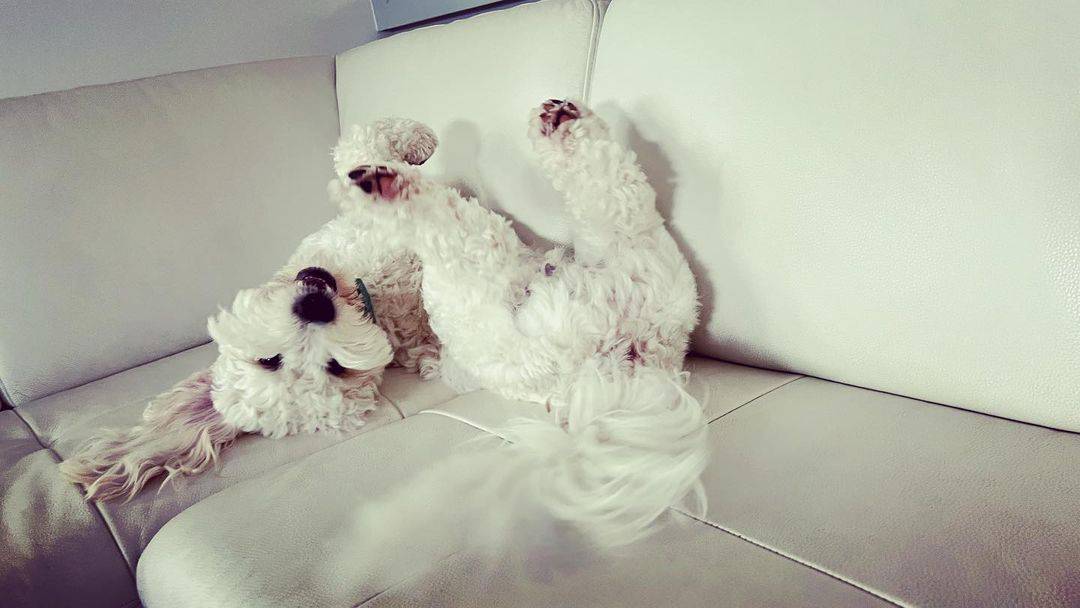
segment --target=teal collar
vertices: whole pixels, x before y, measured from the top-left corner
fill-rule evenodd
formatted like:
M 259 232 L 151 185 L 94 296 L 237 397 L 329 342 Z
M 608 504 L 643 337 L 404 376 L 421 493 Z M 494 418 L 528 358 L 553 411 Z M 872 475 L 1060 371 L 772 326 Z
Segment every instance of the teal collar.
M 355 282 L 358 294 L 363 301 L 366 313 L 373 322 L 376 322 L 375 312 L 371 296 L 364 282 L 360 278 L 356 278 Z

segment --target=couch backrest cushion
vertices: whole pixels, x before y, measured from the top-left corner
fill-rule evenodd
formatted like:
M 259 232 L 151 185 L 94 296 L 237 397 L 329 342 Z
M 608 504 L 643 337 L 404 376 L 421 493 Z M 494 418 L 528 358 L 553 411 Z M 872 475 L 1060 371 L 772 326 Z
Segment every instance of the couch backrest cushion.
M 423 170 L 449 181 L 488 205 L 514 217 L 520 233 L 529 241 L 537 235 L 560 241 L 568 236 L 561 218 L 562 200 L 535 168 L 526 133 L 528 112 L 549 97 L 584 96 L 600 17 L 599 4 L 585 0 L 545 0 L 454 22 L 410 31 L 339 54 L 337 66 L 338 99 L 342 129 L 390 115 L 419 119 L 434 128 L 440 139 L 439 147 Z
M 0 378 L 15 405 L 205 342 L 205 319 L 221 304 L 228 304 L 237 289 L 265 282 L 305 234 L 333 215 L 324 187 L 332 172 L 329 151 L 338 134 L 332 58 L 322 57 L 246 64 L 0 101 Z
M 707 308 L 694 344 L 697 351 L 736 362 L 795 371 L 1060 428 L 1080 430 L 1080 41 L 1080 5 L 1073 2 L 835 2 L 615 0 L 607 11 L 597 52 L 591 100 L 636 149 L 660 195 L 660 203 L 698 274 Z

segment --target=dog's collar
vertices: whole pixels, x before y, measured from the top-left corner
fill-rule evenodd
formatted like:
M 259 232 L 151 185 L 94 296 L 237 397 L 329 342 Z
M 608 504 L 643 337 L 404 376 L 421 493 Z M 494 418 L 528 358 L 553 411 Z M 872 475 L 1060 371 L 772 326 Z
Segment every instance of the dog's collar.
M 358 294 L 361 298 L 364 304 L 366 315 L 374 322 L 376 322 L 376 318 L 371 296 L 362 279 L 356 277 L 355 282 Z

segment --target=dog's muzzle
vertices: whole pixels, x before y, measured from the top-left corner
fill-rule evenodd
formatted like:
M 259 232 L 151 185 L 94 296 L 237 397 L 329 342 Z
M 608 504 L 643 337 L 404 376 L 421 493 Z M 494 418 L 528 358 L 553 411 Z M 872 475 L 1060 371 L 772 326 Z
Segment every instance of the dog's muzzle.
M 300 271 L 296 276 L 296 280 L 300 285 L 300 293 L 293 305 L 293 313 L 304 322 L 324 324 L 332 322 L 337 314 L 332 300 L 336 294 L 337 288 L 336 279 L 326 270 L 319 267 L 309 267 Z

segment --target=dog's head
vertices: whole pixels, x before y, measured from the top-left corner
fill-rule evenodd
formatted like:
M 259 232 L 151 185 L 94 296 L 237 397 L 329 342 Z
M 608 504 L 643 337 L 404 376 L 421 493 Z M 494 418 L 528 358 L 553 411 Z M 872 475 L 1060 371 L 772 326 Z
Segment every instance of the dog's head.
M 392 360 L 392 349 L 385 332 L 374 323 L 374 316 L 350 284 L 344 285 L 324 268 L 312 267 L 301 270 L 292 281 L 279 281 L 239 292 L 230 307 L 209 320 L 208 329 L 219 349 L 219 356 L 211 368 L 213 404 L 229 423 L 243 430 L 275 437 L 300 431 L 356 426 L 360 414 L 373 408 L 382 371 Z

